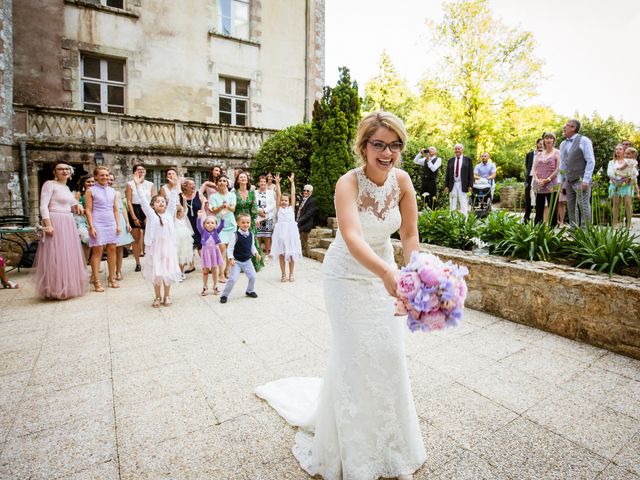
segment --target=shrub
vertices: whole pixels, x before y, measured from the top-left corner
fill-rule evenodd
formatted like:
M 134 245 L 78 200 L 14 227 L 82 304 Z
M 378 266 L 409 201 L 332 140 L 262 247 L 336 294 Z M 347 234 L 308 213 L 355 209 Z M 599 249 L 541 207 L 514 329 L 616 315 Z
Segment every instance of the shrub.
M 339 79 L 335 88 L 325 87 L 322 99 L 314 104 L 312 131 L 313 152 L 310 163 L 311 173 L 311 183 L 314 187 L 314 195 L 318 209 L 317 218 L 323 220 L 335 213 L 334 194 L 337 180 L 345 173 L 354 166 L 354 156 L 351 149 L 360 116 L 360 103 L 356 81 L 352 82 L 348 69 L 341 66 Z
M 421 213 L 418 219 L 418 228 L 421 241 L 427 243 L 453 248 L 464 249 L 470 250 L 472 246 L 471 239 L 477 236 L 478 230 L 478 222 L 472 211 L 467 217 L 456 211 L 450 213 L 448 209 L 439 209 L 437 210 L 427 210 Z
M 504 239 L 510 228 L 520 221 L 519 217 L 502 210 L 493 210 L 480 224 L 478 228 L 478 232 L 480 239 L 486 242 L 490 245 L 490 249 L 493 250 L 498 243 Z
M 531 260 L 535 260 L 550 261 L 561 257 L 564 253 L 563 238 L 565 232 L 564 228 L 557 231 L 552 227 L 545 223 L 538 224 L 536 225 L 530 222 L 526 224 L 518 222 L 510 226 L 505 234 L 505 238 L 494 246 L 494 253 L 504 255 Z
M 640 267 L 640 247 L 637 243 L 638 237 L 626 229 L 614 229 L 609 227 L 594 225 L 587 225 L 584 229 L 576 228 L 569 233 L 571 256 L 576 260 L 578 268 L 585 267 L 601 272 L 606 271 L 610 277 L 613 273 L 619 273 L 626 267 Z
M 310 159 L 312 151 L 311 132 L 311 124 L 298 124 L 277 132 L 264 142 L 252 163 L 252 174 L 256 184 L 258 177 L 270 171 L 274 173 L 281 173 L 284 182 L 288 183 L 287 177 L 292 171 L 296 175 L 296 192 L 301 192 L 303 185 L 309 181 L 310 173 Z M 288 186 L 283 184 L 283 189 L 288 191 Z

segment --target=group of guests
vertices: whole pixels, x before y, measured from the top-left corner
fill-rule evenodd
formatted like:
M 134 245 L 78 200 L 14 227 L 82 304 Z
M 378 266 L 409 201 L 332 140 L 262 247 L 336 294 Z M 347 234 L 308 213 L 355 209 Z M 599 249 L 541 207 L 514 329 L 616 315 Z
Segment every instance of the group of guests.
M 208 279 L 213 278 L 213 294 L 220 295 L 220 303 L 225 303 L 240 273 L 244 271 L 249 278 L 248 297 L 257 297 L 254 287 L 256 272 L 261 269 L 267 256 L 279 259 L 282 282 L 293 282 L 295 261 L 302 257 L 301 235 L 306 235 L 312 228 L 316 208 L 312 185 L 305 185 L 299 208 L 295 211 L 295 178 L 293 174 L 289 177 L 291 193 L 281 192 L 279 175 L 266 175 L 258 177 L 258 188 L 253 188 L 248 172 L 237 172 L 233 186 L 221 167 L 213 166 L 209 179 L 197 189 L 194 179 L 180 178 L 176 169 L 167 169 L 166 183 L 157 191 L 153 183 L 145 179 L 145 165 L 137 164 L 132 167 L 132 179 L 126 183 L 124 197 L 114 185 L 114 177 L 105 166 L 97 166 L 93 173 L 82 178 L 77 192 L 72 193 L 67 184 L 73 174 L 72 166 L 58 161 L 53 168 L 54 179 L 44 183 L 40 199 L 40 210 L 43 232 L 36 255 L 36 289 L 41 297 L 53 299 L 65 299 L 83 295 L 88 287 L 86 264 L 91 264 L 91 283 L 96 292 L 105 292 L 100 277 L 103 254 L 107 260 L 107 286 L 118 289 L 123 278 L 122 261 L 125 249 L 131 247 L 135 260 L 135 272 L 141 271 L 154 288 L 154 307 L 171 305 L 171 286 L 184 280 L 187 274 L 194 271 L 196 258 L 200 258 L 203 283 L 201 295 L 209 294 Z M 226 283 L 223 293 L 217 288 L 218 283 Z
M 454 156 L 447 161 L 445 175 L 445 192 L 449 197 L 449 206 L 451 211 L 457 210 L 466 216 L 469 209 L 469 196 L 472 192 L 474 183 L 484 180 L 493 193 L 497 171 L 496 166 L 490 159 L 490 155 L 486 152 L 481 155 L 481 162 L 474 167 L 471 158 L 463 154 L 464 146 L 459 143 L 454 146 Z M 414 159 L 414 163 L 423 166 L 421 193 L 425 198 L 425 202 L 429 208 L 435 208 L 437 193 L 438 174 L 443 163 L 441 158 L 437 156 L 437 149 L 433 145 L 427 149 L 422 149 Z
M 592 221 L 591 208 L 591 191 L 595 160 L 592 143 L 589 138 L 579 133 L 581 125 L 577 119 L 569 119 L 563 127 L 564 139 L 556 149 L 556 135 L 547 131 L 536 143 L 536 149 L 528 153 L 525 159 L 525 206 L 524 221 L 528 222 L 535 204 L 535 223 L 547 222 L 562 227 L 567 214 L 571 225 L 583 226 Z M 630 229 L 632 218 L 632 201 L 635 194 L 640 200 L 640 192 L 638 188 L 637 150 L 626 140 L 617 145 L 607 169 L 609 180 L 608 196 L 612 201 L 612 227 L 618 227 L 621 203 L 625 205 L 625 226 Z
M 555 134 L 546 131 L 536 143 L 536 149 L 529 152 L 525 160 L 525 204 L 524 223 L 528 222 L 535 204 L 535 224 L 546 222 L 563 227 L 566 214 L 571 225 L 583 226 L 591 221 L 591 190 L 595 159 L 591 140 L 580 133 L 581 123 L 575 119 L 569 119 L 563 127 L 563 140 L 558 147 Z M 481 162 L 474 167 L 471 158 L 464 155 L 464 146 L 457 143 L 454 147 L 454 155 L 446 163 L 445 193 L 449 195 L 449 206 L 451 211 L 457 210 L 466 216 L 469 209 L 469 195 L 473 192 L 474 183 L 487 185 L 493 195 L 497 170 L 487 151 L 481 155 Z M 617 146 L 606 170 L 610 180 L 609 197 L 612 201 L 612 225 L 617 228 L 620 214 L 620 209 L 623 204 L 626 228 L 631 226 L 633 196 L 640 197 L 637 162 L 638 152 L 626 139 Z M 421 149 L 414 159 L 414 163 L 422 166 L 422 179 L 421 192 L 429 209 L 435 207 L 439 172 L 443 165 L 435 147 Z

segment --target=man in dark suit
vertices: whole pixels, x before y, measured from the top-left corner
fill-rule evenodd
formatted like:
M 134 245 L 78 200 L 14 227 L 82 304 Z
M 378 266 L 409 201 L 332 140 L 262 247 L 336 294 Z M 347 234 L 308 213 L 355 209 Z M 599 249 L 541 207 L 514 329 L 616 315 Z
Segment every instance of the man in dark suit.
M 316 211 L 316 203 L 314 198 L 312 198 L 313 187 L 308 184 L 303 187 L 303 197 L 299 205 L 296 219 L 299 231 L 304 255 L 308 254 L 307 244 L 308 234 L 313 227 L 314 219 Z
M 532 183 L 533 179 L 532 174 L 532 168 L 535 155 L 537 152 L 541 152 L 543 148 L 543 141 L 541 138 L 536 141 L 536 149 L 527 153 L 525 160 L 525 202 L 524 223 L 526 223 L 530 220 L 530 216 L 532 212 L 531 191 Z
M 463 155 L 464 147 L 460 144 L 456 144 L 454 148 L 455 155 L 448 160 L 446 174 L 446 182 L 445 192 L 449 194 L 450 206 L 451 211 L 458 209 L 465 217 L 468 213 L 468 193 L 471 193 L 474 180 L 472 162 L 471 158 Z

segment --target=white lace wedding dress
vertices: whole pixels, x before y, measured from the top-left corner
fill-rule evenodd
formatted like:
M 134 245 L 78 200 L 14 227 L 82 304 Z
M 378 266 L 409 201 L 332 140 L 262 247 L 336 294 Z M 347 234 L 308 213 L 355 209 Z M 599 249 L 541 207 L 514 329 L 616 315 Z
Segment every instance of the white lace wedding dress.
M 302 468 L 311 475 L 319 474 L 326 480 L 367 480 L 411 474 L 421 466 L 426 456 L 407 373 L 404 343 L 404 317 L 394 317 L 393 301 L 386 291 L 381 280 L 353 259 L 339 232 L 325 256 L 323 267 L 325 301 L 332 326 L 333 338 L 328 370 L 324 380 L 313 378 L 286 378 L 258 387 L 255 394 L 267 401 L 289 424 L 300 427 L 292 450 Z M 371 182 L 360 167 L 356 172 L 359 187 L 358 202 L 359 215 L 365 240 L 380 257 L 390 264 L 394 262 L 390 235 L 400 227 L 399 188 L 395 170 L 391 171 L 384 185 L 380 187 Z

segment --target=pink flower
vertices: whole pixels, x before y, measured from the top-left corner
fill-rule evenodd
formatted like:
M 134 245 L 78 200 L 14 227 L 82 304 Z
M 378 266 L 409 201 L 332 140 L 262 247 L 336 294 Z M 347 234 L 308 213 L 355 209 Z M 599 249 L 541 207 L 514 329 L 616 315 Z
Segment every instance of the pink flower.
M 398 291 L 401 296 L 410 300 L 414 298 L 418 290 L 421 286 L 420 277 L 414 272 L 403 272 L 400 277 L 398 281 Z
M 422 313 L 420 318 L 421 322 L 427 326 L 429 330 L 440 330 L 444 328 L 446 319 L 445 315 L 442 311 L 438 310 L 434 310 Z
M 395 302 L 395 311 L 394 316 L 402 316 L 406 315 L 410 312 L 409 311 L 406 306 L 404 301 L 401 299 L 396 299 Z
M 431 287 L 439 285 L 441 283 L 441 279 L 442 271 L 432 265 L 427 264 L 422 267 L 419 271 L 419 277 L 426 287 Z

